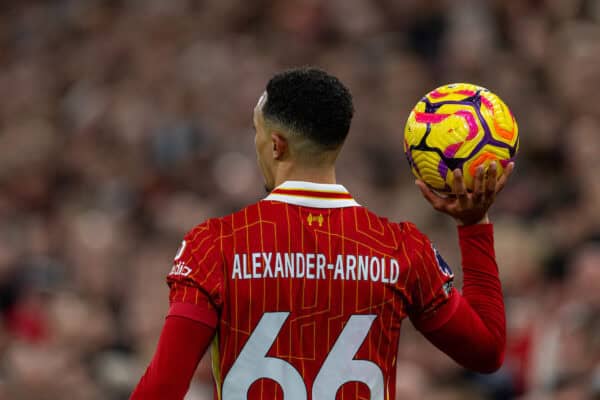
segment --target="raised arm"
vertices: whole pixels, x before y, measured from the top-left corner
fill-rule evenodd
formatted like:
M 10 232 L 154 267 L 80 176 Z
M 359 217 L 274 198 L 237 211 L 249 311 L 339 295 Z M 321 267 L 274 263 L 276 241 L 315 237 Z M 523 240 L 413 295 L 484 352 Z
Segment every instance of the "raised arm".
M 455 171 L 455 195 L 447 198 L 439 197 L 429 190 L 422 181 L 417 182 L 424 196 L 436 210 L 450 215 L 457 221 L 464 279 L 463 291 L 462 295 L 455 290 L 449 297 L 448 301 L 435 311 L 438 316 L 425 322 L 416 321 L 415 325 L 431 343 L 443 351 L 464 367 L 478 372 L 487 373 L 495 371 L 502 365 L 506 341 L 504 304 L 494 250 L 493 228 L 488 219 L 487 212 L 494 200 L 497 193 L 502 190 L 514 167 L 512 163 L 508 165 L 504 175 L 496 180 L 496 165 L 492 162 L 486 175 L 480 167 L 476 175 L 473 192 L 469 193 L 465 188 L 460 171 Z
M 501 285 L 494 257 L 492 224 L 486 224 L 459 227 L 459 238 L 463 262 L 464 285 L 462 295 L 455 289 L 447 302 L 435 311 L 443 318 L 430 319 L 427 323 L 415 323 L 416 328 L 431 342 L 465 368 L 482 373 L 494 372 L 502 365 L 505 347 L 505 316 Z

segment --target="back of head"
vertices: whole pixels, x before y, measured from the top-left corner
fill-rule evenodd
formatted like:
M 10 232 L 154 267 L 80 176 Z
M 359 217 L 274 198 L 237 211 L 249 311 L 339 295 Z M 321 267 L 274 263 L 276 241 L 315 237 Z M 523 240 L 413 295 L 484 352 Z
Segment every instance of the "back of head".
M 268 82 L 266 90 L 267 98 L 262 110 L 266 122 L 277 126 L 286 131 L 292 140 L 309 144 L 303 147 L 303 152 L 322 152 L 337 151 L 343 143 L 349 131 L 350 126 L 354 111 L 350 92 L 337 78 L 319 69 L 310 67 L 304 67 L 285 71 L 276 75 Z

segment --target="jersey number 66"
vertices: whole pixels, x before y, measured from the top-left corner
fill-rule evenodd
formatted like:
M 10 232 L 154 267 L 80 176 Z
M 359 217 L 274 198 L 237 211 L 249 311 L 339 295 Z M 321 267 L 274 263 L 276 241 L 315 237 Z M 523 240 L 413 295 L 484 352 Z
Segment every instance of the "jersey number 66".
M 264 314 L 224 380 L 222 388 L 222 400 L 245 398 L 250 387 L 254 382 L 262 378 L 268 378 L 278 383 L 283 391 L 285 400 L 307 400 L 306 386 L 299 372 L 289 363 L 278 358 L 266 356 L 290 313 L 286 312 L 270 312 Z M 382 372 L 376 364 L 367 360 L 355 360 L 354 356 L 365 339 L 377 315 L 352 315 L 326 358 L 314 381 L 312 389 L 312 400 L 334 400 L 338 389 L 347 382 L 355 381 L 365 383 L 369 388 L 372 400 L 384 400 L 384 383 Z

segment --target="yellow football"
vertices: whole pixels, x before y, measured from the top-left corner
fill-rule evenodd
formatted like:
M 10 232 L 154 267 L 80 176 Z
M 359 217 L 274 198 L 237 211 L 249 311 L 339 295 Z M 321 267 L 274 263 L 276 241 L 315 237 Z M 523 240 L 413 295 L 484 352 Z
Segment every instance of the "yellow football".
M 409 115 L 404 131 L 404 149 L 413 174 L 438 192 L 450 192 L 453 184 L 453 170 L 461 168 L 467 188 L 472 189 L 474 175 L 478 166 L 482 165 L 486 168 L 493 159 L 498 163 L 498 178 L 508 163 L 515 159 L 519 146 L 518 126 L 512 113 L 506 105 L 497 95 L 482 87 L 466 83 L 458 83 L 442 86 L 430 92 L 419 101 Z

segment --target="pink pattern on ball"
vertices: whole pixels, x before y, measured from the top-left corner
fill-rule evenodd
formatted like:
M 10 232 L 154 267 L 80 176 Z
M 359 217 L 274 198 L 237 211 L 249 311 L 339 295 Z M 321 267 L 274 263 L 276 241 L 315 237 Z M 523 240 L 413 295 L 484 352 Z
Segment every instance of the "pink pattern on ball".
M 482 104 L 493 114 L 494 111 L 492 102 L 487 98 L 482 96 L 481 99 Z
M 422 112 L 416 112 L 415 114 L 415 118 L 416 122 L 423 123 L 438 123 L 442 121 L 447 118 L 450 114 L 438 114 Z
M 444 93 L 440 92 L 437 90 L 436 90 L 429 93 L 429 97 L 436 99 L 445 97 L 449 94 L 448 93 Z
M 463 89 L 455 92 L 455 93 L 463 95 L 470 97 L 475 95 L 477 93 L 473 90 Z
M 455 113 L 455 114 L 460 116 L 464 118 L 469 128 L 469 133 L 465 140 L 471 140 L 475 138 L 476 137 L 479 130 L 477 123 L 475 118 L 471 112 L 466 110 L 460 110 Z

